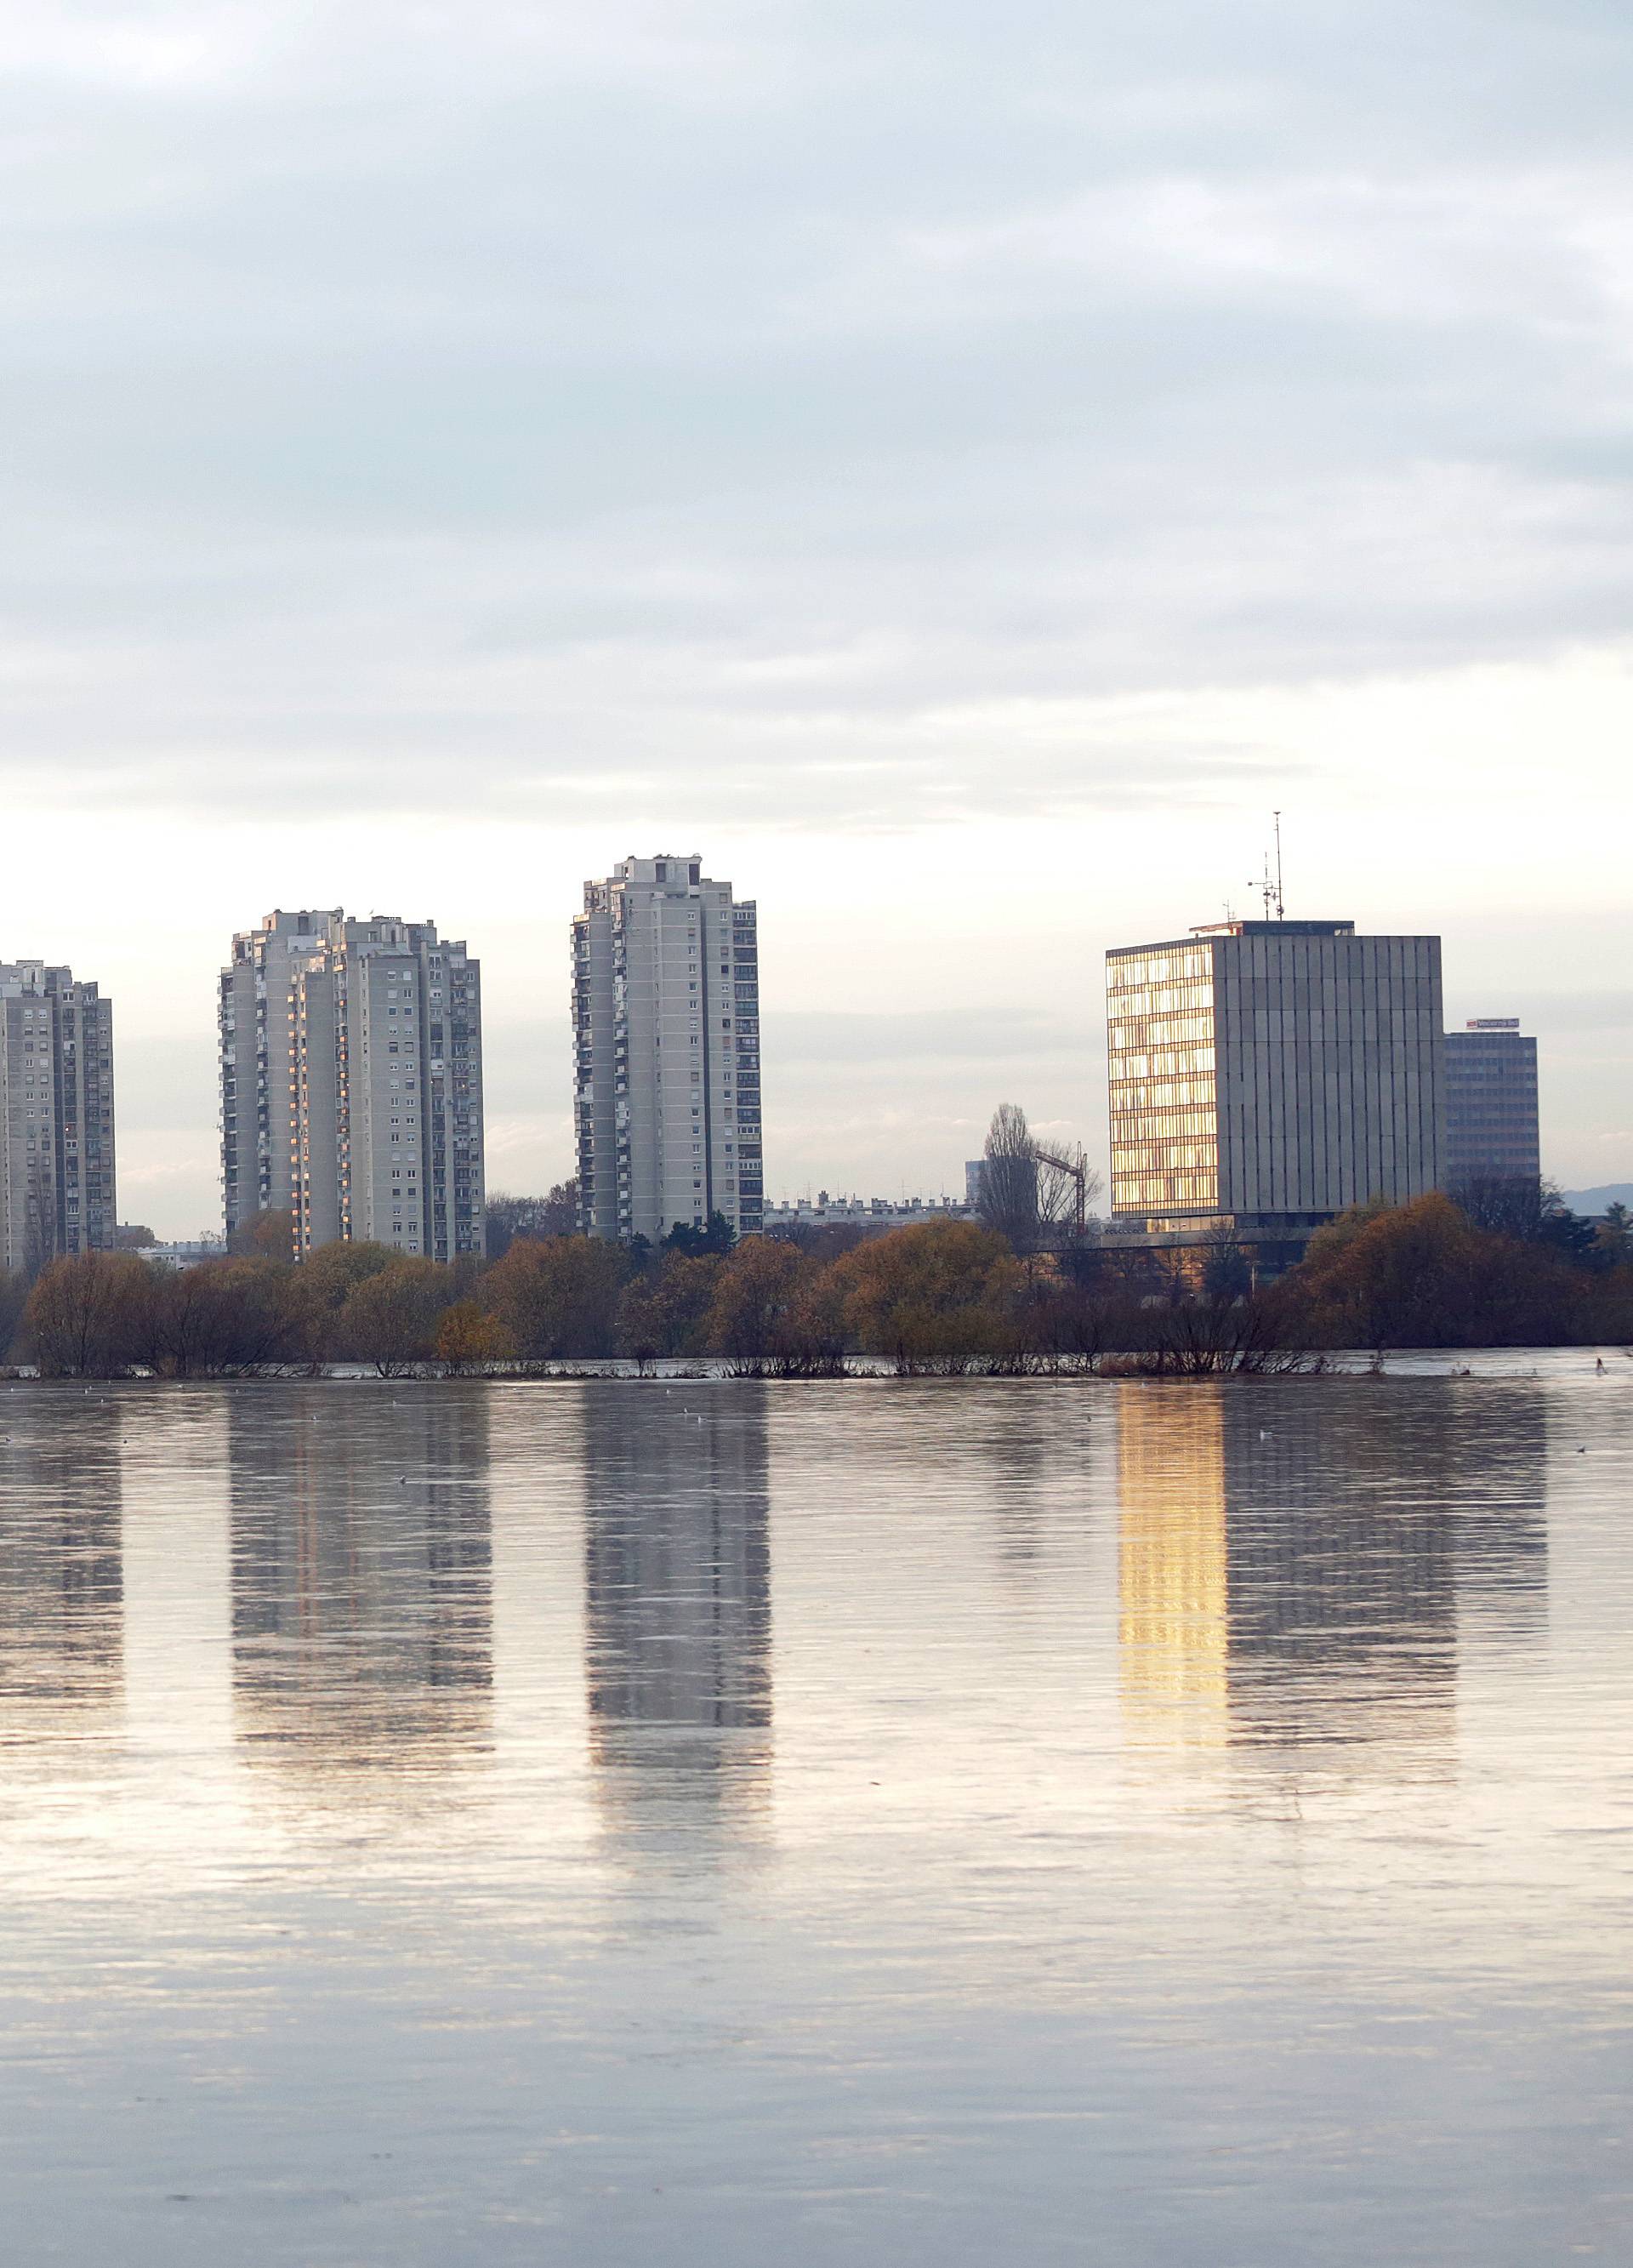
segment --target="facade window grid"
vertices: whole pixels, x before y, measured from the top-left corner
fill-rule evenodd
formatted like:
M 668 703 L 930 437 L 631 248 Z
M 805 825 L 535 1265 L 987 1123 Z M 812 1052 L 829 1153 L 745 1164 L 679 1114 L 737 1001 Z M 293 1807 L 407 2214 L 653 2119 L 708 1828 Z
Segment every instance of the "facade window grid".
M 1188 1211 L 1322 1216 L 1374 1191 L 1409 1195 L 1438 1182 L 1442 1161 L 1438 940 L 1424 938 L 1357 939 L 1350 924 L 1239 924 L 1185 947 L 1128 948 L 1107 957 L 1114 1213 Z M 1213 1013 L 1196 1005 L 1197 990 L 1212 990 Z M 1173 999 L 1171 1014 L 1151 1012 Z
M 55 1256 L 111 1248 L 116 1226 L 111 1006 L 93 983 L 76 980 L 70 969 L 38 961 L 0 963 L 0 1266 L 30 1270 Z M 81 1185 L 79 1150 L 83 1129 L 85 1169 Z
M 384 917 L 349 922 L 339 909 L 274 916 L 238 939 L 221 990 L 239 1020 L 252 982 L 288 1035 L 289 1091 L 274 1090 L 269 1043 L 256 1069 L 258 1117 L 264 1132 L 256 1197 L 261 1204 L 289 1208 L 297 1219 L 299 1253 L 333 1239 L 373 1234 L 377 1200 L 383 1204 L 391 1160 L 416 1153 L 416 1132 L 387 1131 L 386 1105 L 406 1101 L 413 1130 L 416 1103 L 423 1101 L 428 1152 L 438 1162 L 456 1130 L 481 1159 L 480 969 L 460 944 L 440 944 L 432 925 Z M 480 1219 L 449 1219 L 440 1193 L 430 1192 L 425 1204 L 427 1249 L 434 1241 L 439 1258 L 481 1249 Z M 423 1022 L 451 959 L 458 973 L 452 1007 L 435 1006 L 438 1025 L 428 1034 Z M 223 1147 L 228 1229 L 242 1216 L 234 1161 Z M 370 1032 L 378 1022 L 389 1035 L 376 1071 L 371 1068 Z M 427 1037 L 458 1058 L 458 1074 L 446 1075 Z M 408 1058 L 431 1054 L 423 1083 Z
M 1453 1189 L 1468 1179 L 1537 1180 L 1541 1170 L 1536 1041 L 1519 1032 L 1517 1018 L 1479 1024 L 1446 1035 L 1447 1112 L 1447 1178 Z
M 761 1226 L 758 1193 L 748 1201 L 726 1164 L 724 1133 L 731 1119 L 734 1041 L 756 1030 L 758 999 L 750 966 L 736 966 L 736 946 L 753 947 L 754 932 L 735 922 L 729 886 L 704 879 L 700 860 L 626 860 L 607 881 L 586 884 L 584 912 L 573 927 L 574 1010 L 581 1226 L 600 1235 L 663 1234 L 675 1219 L 692 1221 L 717 1208 L 744 1233 Z M 662 1076 L 665 1044 L 684 1049 L 685 1075 Z M 721 1018 L 709 996 L 716 982 L 735 988 L 721 1005 L 739 1012 Z M 694 1189 L 692 1138 L 697 1134 L 703 1172 L 701 1186 Z M 593 1067 L 611 1057 L 614 1077 L 596 1080 Z

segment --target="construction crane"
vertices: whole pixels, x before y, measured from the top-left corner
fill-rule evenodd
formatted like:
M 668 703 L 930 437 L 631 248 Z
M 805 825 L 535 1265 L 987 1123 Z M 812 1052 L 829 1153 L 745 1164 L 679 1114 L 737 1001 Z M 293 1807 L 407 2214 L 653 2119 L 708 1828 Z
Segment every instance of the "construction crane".
M 1072 1182 L 1074 1190 L 1074 1226 L 1077 1236 L 1081 1240 L 1085 1231 L 1090 1172 L 1085 1151 L 1079 1146 L 1064 1152 L 1053 1152 L 1040 1145 L 1034 1140 L 1032 1145 L 1032 1155 L 1036 1165 L 1049 1167 Z

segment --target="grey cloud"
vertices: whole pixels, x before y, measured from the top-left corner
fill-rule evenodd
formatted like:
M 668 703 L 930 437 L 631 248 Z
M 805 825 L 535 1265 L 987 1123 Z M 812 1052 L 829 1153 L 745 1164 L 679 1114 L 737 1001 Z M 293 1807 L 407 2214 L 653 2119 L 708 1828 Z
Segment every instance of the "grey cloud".
M 268 799 L 305 773 L 343 808 L 390 755 L 399 796 L 432 805 L 454 752 L 474 799 L 555 796 L 587 813 L 627 807 L 631 783 L 702 777 L 697 818 L 820 806 L 845 825 L 1232 790 L 1265 764 L 1253 747 L 1129 747 L 1110 724 L 1019 764 L 1001 704 L 1435 668 L 1622 635 L 1629 575 L 1624 125 L 1633 91 L 1633 30 L 1609 7 L 1159 5 L 1139 13 L 912 4 L 888 7 L 511 9 L 459 10 L 138 9 L 114 42 L 92 14 L 39 11 L 8 92 L 0 382 L 11 563 L 0 571 L 8 712 L 0 777 L 81 766 L 109 795 L 207 807 L 224 754 L 276 760 Z

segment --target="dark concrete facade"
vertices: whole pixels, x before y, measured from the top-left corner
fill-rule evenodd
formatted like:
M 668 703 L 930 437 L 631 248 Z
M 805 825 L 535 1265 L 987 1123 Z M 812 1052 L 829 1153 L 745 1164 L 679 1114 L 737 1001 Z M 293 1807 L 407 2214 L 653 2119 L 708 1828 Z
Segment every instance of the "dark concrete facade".
M 1517 1019 L 1473 1020 L 1464 1031 L 1446 1034 L 1448 1187 L 1475 1181 L 1537 1181 L 1541 1171 L 1536 1039 L 1519 1034 Z

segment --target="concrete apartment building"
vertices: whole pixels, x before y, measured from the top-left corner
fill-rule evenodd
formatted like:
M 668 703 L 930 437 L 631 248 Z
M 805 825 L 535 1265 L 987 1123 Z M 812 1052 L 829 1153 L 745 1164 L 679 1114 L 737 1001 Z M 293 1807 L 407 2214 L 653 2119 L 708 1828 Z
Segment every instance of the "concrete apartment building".
M 734 902 L 731 883 L 704 879 L 699 856 L 625 858 L 606 881 L 586 882 L 584 909 L 572 929 L 576 1123 L 581 1230 L 603 1238 L 659 1240 L 678 1224 L 702 1225 L 717 1211 L 742 1235 L 763 1226 L 757 918 L 754 902 Z
M 379 916 L 359 920 L 329 909 L 268 914 L 257 930 L 239 933 L 219 987 L 224 1203 L 228 1235 L 266 1209 L 291 1212 L 297 1257 L 336 1240 L 378 1241 L 404 1254 L 445 1261 L 482 1250 L 484 1194 L 480 966 L 462 943 L 439 941 L 435 924 Z
M 333 925 L 344 920 L 341 909 L 267 915 L 258 929 L 234 936 L 231 960 L 220 975 L 218 1015 L 224 1219 L 228 1237 L 261 1211 L 294 1210 L 294 978 L 298 962 L 318 953 Z
M 1460 1184 L 1488 1181 L 1538 1181 L 1541 1174 L 1537 1048 L 1535 1038 L 1520 1034 L 1518 1018 L 1471 1019 L 1464 1030 L 1445 1035 L 1446 1096 L 1446 1185 L 1454 1192 Z
M 25 961 L 0 963 L 0 1267 L 33 1272 L 54 1257 L 114 1248 L 116 1223 L 112 1006 L 94 983 L 77 982 L 67 968 Z
M 1350 922 L 1271 920 L 1203 925 L 1180 939 L 1116 949 L 1107 955 L 1113 1220 L 1167 1233 L 1209 1227 L 1295 1243 L 1346 1206 L 1377 1196 L 1400 1203 L 1437 1187 L 1445 1177 L 1445 1085 L 1439 939 L 1430 936 L 1357 937 Z

